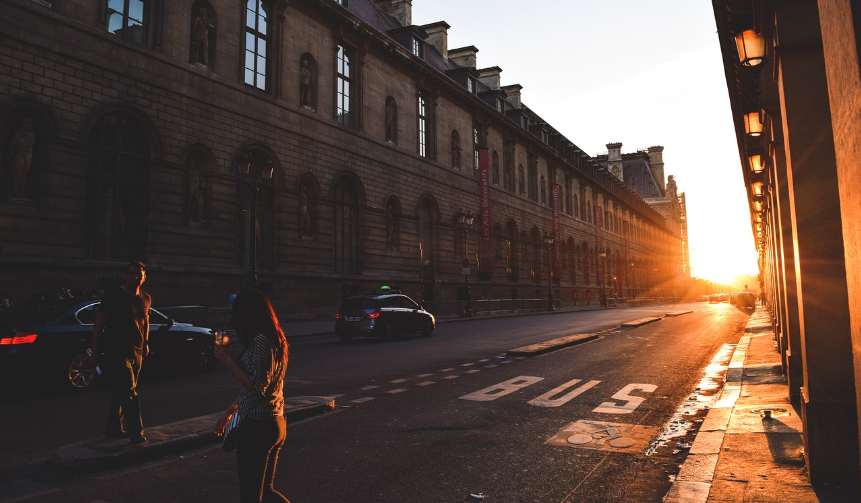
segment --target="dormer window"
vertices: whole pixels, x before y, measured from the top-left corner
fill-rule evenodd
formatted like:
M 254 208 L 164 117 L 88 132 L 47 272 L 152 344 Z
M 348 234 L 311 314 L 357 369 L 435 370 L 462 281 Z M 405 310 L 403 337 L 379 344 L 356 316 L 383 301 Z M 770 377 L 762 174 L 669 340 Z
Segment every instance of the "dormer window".
M 476 90 L 476 83 L 474 78 L 468 76 L 467 81 L 467 89 L 471 94 L 475 94 Z
M 502 101 L 501 99 L 497 99 L 496 102 L 496 108 L 497 112 L 502 113 L 503 111 L 503 106 Z
M 335 3 L 344 7 L 347 7 L 347 4 L 348 0 L 333 0 L 334 2 Z
M 417 38 L 413 37 L 412 42 L 412 53 L 416 56 L 420 58 L 424 55 L 422 50 L 423 46 L 421 41 Z

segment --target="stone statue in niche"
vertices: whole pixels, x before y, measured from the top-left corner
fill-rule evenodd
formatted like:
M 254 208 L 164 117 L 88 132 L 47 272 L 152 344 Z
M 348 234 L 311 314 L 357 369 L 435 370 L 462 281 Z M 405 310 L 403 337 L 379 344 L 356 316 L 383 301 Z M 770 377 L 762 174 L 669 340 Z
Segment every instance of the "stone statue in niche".
M 20 124 L 12 139 L 11 153 L 13 186 L 15 197 L 19 199 L 27 199 L 25 192 L 25 185 L 31 166 L 34 149 L 35 135 L 33 131 L 32 122 L 30 118 L 24 118 Z
M 385 136 L 387 141 L 391 142 L 395 142 L 395 105 L 393 100 L 390 99 L 386 101 L 385 114 Z
M 301 186 L 299 194 L 299 232 L 300 236 L 310 236 L 311 232 L 311 217 L 308 205 L 308 199 L 305 186 Z
M 189 220 L 202 223 L 206 221 L 204 219 L 205 197 L 205 179 L 197 169 L 196 164 L 194 160 L 190 160 L 188 164 L 187 189 L 188 212 L 187 212 Z
M 395 248 L 394 243 L 395 228 L 394 221 L 394 210 L 393 206 L 390 202 L 386 208 L 385 216 L 386 226 L 386 245 L 388 249 L 392 250 Z
M 209 31 L 215 29 L 214 25 L 208 20 L 207 8 L 200 8 L 193 24 L 192 31 L 191 62 L 209 66 Z
M 311 89 L 311 73 L 308 67 L 308 59 L 303 59 L 300 64 L 300 69 L 299 73 L 300 81 L 300 103 L 303 107 L 312 108 Z
M 452 158 L 452 166 L 455 170 L 460 168 L 460 152 L 461 150 L 459 142 L 459 137 L 456 135 L 452 135 L 452 150 L 451 154 Z

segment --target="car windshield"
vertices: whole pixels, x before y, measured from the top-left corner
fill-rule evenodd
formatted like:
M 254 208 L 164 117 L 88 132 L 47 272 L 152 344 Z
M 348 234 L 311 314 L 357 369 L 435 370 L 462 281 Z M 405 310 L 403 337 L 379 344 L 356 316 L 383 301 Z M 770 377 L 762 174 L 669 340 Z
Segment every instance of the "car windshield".
M 39 302 L 14 309 L 0 315 L 0 320 L 11 323 L 41 324 L 46 323 L 70 308 L 81 303 L 81 299 L 59 299 Z
M 377 300 L 369 298 L 349 298 L 344 301 L 342 305 L 342 310 L 353 310 L 358 309 L 369 310 L 373 310 L 377 308 Z

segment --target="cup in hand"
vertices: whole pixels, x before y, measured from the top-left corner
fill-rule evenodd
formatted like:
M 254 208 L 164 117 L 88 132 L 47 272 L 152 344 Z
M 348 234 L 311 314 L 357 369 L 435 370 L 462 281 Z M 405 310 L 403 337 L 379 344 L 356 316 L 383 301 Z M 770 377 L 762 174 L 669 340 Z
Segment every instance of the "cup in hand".
M 229 335 L 223 331 L 215 331 L 214 334 L 215 340 L 215 344 L 222 346 L 228 345 L 230 341 Z

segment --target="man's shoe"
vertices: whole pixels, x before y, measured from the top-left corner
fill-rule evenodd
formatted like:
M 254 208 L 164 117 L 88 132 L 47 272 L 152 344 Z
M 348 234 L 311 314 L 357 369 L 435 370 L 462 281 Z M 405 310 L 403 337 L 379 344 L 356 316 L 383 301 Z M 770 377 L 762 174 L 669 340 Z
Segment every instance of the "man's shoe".
M 141 435 L 137 436 L 134 436 L 130 438 L 129 444 L 132 445 L 139 445 L 147 442 L 147 440 L 145 436 Z
M 104 433 L 106 437 L 113 438 L 128 438 L 129 436 L 128 432 L 125 431 L 121 429 L 117 430 L 107 430 L 106 428 L 105 433 Z

